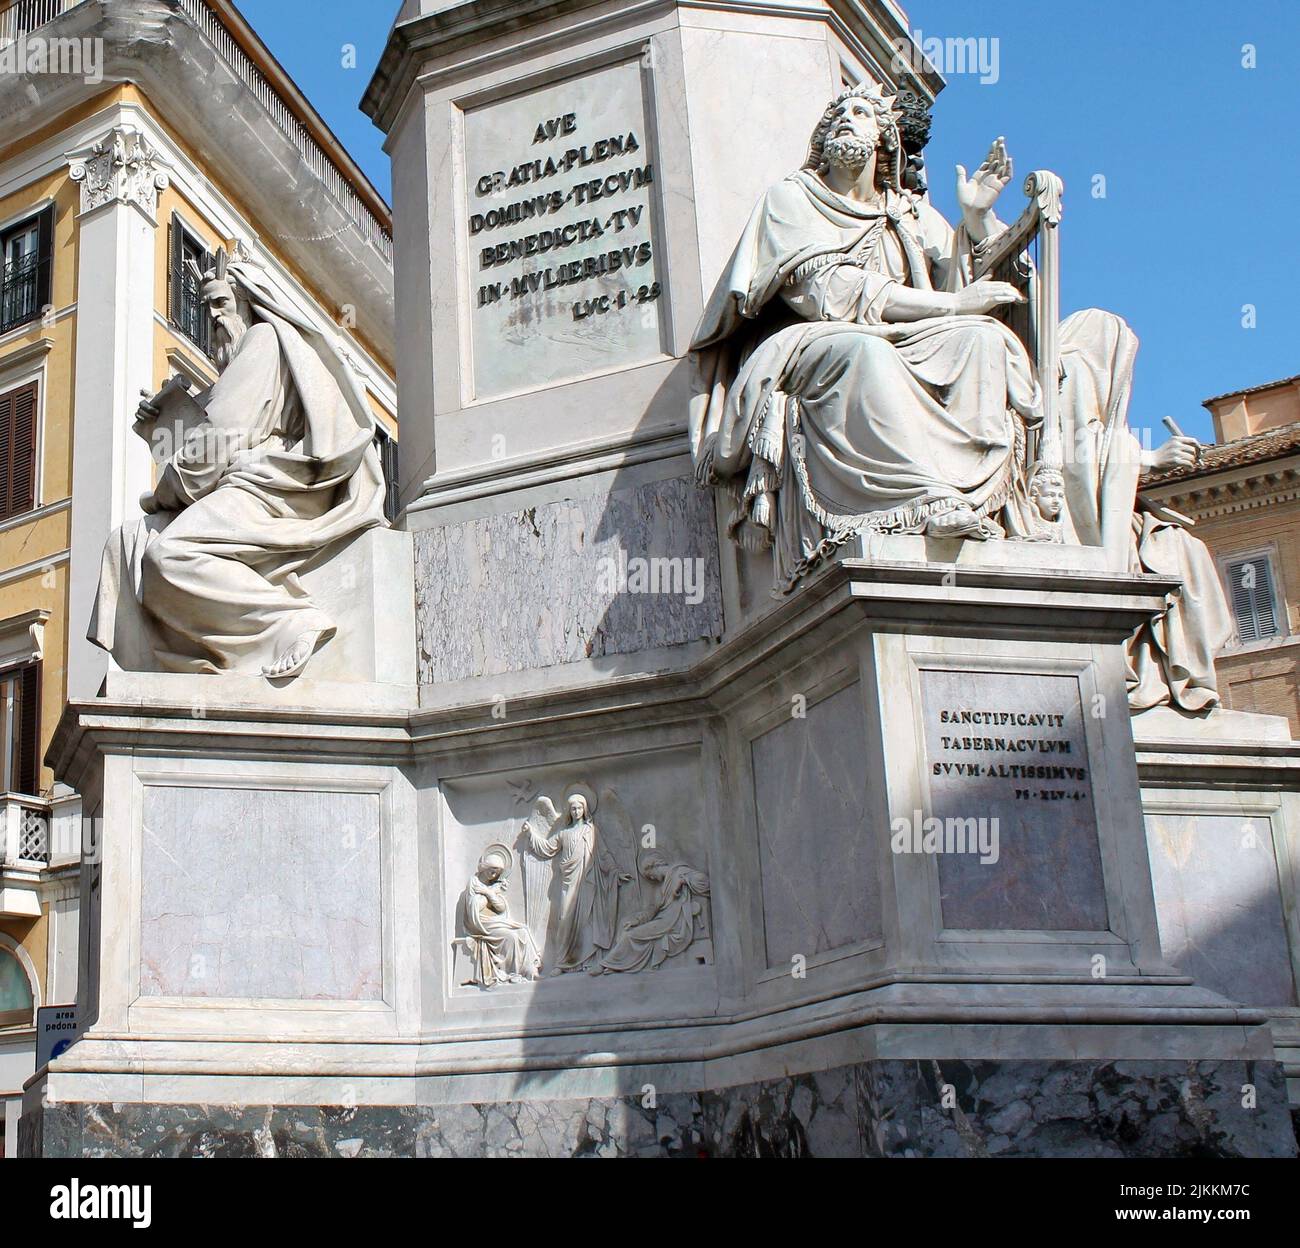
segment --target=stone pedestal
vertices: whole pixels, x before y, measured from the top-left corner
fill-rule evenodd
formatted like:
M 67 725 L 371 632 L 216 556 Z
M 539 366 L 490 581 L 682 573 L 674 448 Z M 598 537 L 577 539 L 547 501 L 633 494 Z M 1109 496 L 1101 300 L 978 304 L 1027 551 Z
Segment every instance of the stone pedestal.
M 371 706 L 363 684 L 347 710 L 312 694 L 220 702 L 224 681 L 158 676 L 147 700 L 114 695 L 72 708 L 56 743 L 60 767 L 103 821 L 102 860 L 88 872 L 89 1029 L 29 1089 L 33 1149 L 52 1155 L 131 1151 L 519 1153 L 1287 1153 L 1295 1148 L 1267 1011 L 1234 1004 L 1173 967 L 1160 952 L 1123 681 L 1122 639 L 1164 596 L 1163 581 L 1105 573 L 1098 552 L 1039 547 L 1039 567 L 1007 567 L 993 546 L 954 547 L 946 563 L 918 537 L 888 541 L 871 563 L 847 557 L 684 671 L 557 683 L 552 673 L 526 673 L 501 714 L 487 689 L 420 709 Z M 595 819 L 612 836 L 618 809 L 668 857 L 708 875 L 708 900 L 690 944 L 653 969 L 482 986 L 467 982 L 457 949 L 460 898 L 487 845 L 515 846 L 517 867 L 505 886 L 511 914 L 530 911 L 521 827 L 543 793 L 559 797 L 576 781 L 600 797 Z M 543 932 L 543 971 L 555 968 L 555 942 Z
M 1134 727 L 1153 882 L 1165 956 L 1199 983 L 1269 1014 L 1276 1052 L 1287 1077 L 1292 1107 L 1300 1106 L 1300 804 L 1300 743 L 1292 740 L 1286 718 L 1218 709 L 1206 717 L 1192 718 L 1162 708 L 1136 717 Z
M 892 65 L 903 22 L 894 6 L 854 0 L 627 5 L 616 0 L 415 2 L 405 6 L 365 105 L 390 135 L 394 179 L 407 571 L 370 575 L 374 610 L 415 607 L 414 641 L 391 676 L 378 629 L 358 636 L 365 660 L 272 690 L 264 682 L 205 677 L 110 678 L 102 698 L 70 706 L 52 756 L 103 825 L 101 862 L 86 871 L 86 1031 L 28 1088 L 27 1149 L 37 1152 L 548 1154 L 1295 1154 L 1271 1001 L 1242 1005 L 1163 953 L 1124 671 L 1124 642 L 1178 583 L 1108 572 L 1102 551 L 1044 543 L 863 539 L 777 600 L 721 532 L 714 497 L 696 488 L 684 430 L 700 384 L 686 350 L 703 302 L 759 193 L 803 161 L 813 124 L 846 80 L 871 79 L 931 97 L 940 84 Z

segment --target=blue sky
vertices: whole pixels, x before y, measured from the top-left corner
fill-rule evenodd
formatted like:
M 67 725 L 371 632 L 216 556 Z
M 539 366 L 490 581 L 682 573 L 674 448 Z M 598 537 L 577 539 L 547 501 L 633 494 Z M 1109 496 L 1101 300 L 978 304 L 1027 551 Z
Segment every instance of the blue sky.
M 909 0 L 910 26 L 926 37 L 996 38 L 997 81 L 984 83 L 977 74 L 952 73 L 936 107 L 934 133 L 926 155 L 933 199 L 946 216 L 954 217 L 953 165 L 977 166 L 993 137 L 1005 135 L 1017 177 L 1003 194 L 1001 215 L 1010 220 L 1023 206 L 1022 177 L 1034 168 L 1051 168 L 1065 180 L 1062 312 L 1097 305 L 1124 315 L 1142 340 L 1131 420 L 1164 436 L 1159 419 L 1170 414 L 1189 433 L 1209 439 L 1212 425 L 1200 402 L 1213 394 L 1300 373 L 1300 242 L 1294 222 L 1300 171 L 1294 134 L 1300 119 L 1300 2 L 1292 0 L 1001 0 Z M 242 11 L 383 193 L 389 194 L 389 173 L 381 135 L 356 106 L 381 52 L 398 0 L 238 0 Z M 1243 44 L 1255 47 L 1256 68 L 1243 68 Z M 1243 328 L 1243 306 L 1255 307 L 1256 328 Z M 356 48 L 356 66 L 344 67 L 344 45 Z M 1093 195 L 1097 174 L 1105 178 L 1105 198 Z

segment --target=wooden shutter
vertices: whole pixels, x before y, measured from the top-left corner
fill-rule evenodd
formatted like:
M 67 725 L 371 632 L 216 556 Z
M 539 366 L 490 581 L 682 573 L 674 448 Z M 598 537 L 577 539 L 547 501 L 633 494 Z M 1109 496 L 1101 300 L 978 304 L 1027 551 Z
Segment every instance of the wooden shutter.
M 1270 561 L 1267 555 L 1261 554 L 1250 558 L 1229 562 L 1227 569 L 1228 589 L 1239 641 L 1243 643 L 1277 635 L 1279 631 L 1276 613 L 1274 587 Z
M 184 324 L 183 309 L 184 285 L 183 281 L 184 233 L 179 221 L 173 216 L 169 226 L 169 276 L 168 297 L 169 319 L 173 325 L 179 327 Z
M 38 315 L 42 315 L 45 308 L 51 304 L 53 254 L 54 204 L 49 204 L 39 215 L 37 221 L 37 232 L 38 238 L 37 255 L 36 304 Z
M 40 726 L 41 664 L 37 661 L 20 668 L 14 675 L 16 700 L 14 723 L 15 729 L 12 764 L 13 791 L 29 795 L 40 795 Z
M 5 519 L 31 509 L 35 504 L 37 382 L 33 382 L 0 395 L 0 519 Z
M 385 488 L 385 517 L 390 523 L 395 522 L 398 514 L 399 491 L 398 482 L 398 445 L 395 439 L 376 423 L 375 441 L 379 453 Z

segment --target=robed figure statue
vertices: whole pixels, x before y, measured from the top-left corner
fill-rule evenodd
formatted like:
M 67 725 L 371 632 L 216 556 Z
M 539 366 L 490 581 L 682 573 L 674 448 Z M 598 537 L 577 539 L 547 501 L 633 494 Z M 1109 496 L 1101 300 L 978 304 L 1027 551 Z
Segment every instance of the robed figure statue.
M 903 187 L 902 146 L 893 99 L 876 86 L 848 89 L 829 105 L 814 131 L 806 164 L 762 195 L 708 303 L 693 340 L 700 380 L 690 422 L 692 450 L 700 483 L 715 483 L 730 495 L 729 534 L 746 550 L 771 550 L 774 588 L 783 593 L 835 550 L 862 533 L 923 533 L 940 538 L 1044 540 L 1045 526 L 1029 480 L 1035 469 L 1063 482 L 1066 506 L 1058 521 L 1062 540 L 1105 546 L 1115 570 L 1175 571 L 1184 576 L 1184 595 L 1130 649 L 1135 710 L 1164 700 L 1191 712 L 1216 704 L 1213 663 L 1227 611 L 1206 550 L 1180 525 L 1160 516 L 1133 517 L 1140 468 L 1185 463 L 1198 452 L 1196 441 L 1178 436 L 1154 452 L 1141 451 L 1126 424 L 1136 338 L 1120 318 L 1094 308 L 1070 316 L 1059 326 L 1061 377 L 1039 378 L 1021 340 L 993 313 L 1024 298 L 1009 282 L 973 279 L 975 250 L 1005 229 L 992 210 L 1013 171 L 1001 138 L 972 176 L 957 167 L 961 224 L 952 227 L 921 193 Z M 1030 464 L 1027 433 L 1042 426 L 1042 384 L 1058 387 L 1062 429 L 1048 431 L 1056 460 Z
M 298 675 L 315 652 L 335 635 L 336 625 L 302 587 L 297 572 L 367 528 L 384 525 L 382 471 L 374 444 L 375 424 L 362 390 L 347 363 L 319 331 L 277 298 L 256 269 L 218 253 L 217 267 L 202 276 L 201 295 L 214 324 L 219 378 L 198 400 L 200 418 L 160 465 L 154 490 L 140 501 L 145 517 L 116 531 L 107 543 L 89 636 L 128 670 L 247 673 L 282 679 Z M 140 404 L 137 427 L 145 436 L 157 421 L 162 393 Z

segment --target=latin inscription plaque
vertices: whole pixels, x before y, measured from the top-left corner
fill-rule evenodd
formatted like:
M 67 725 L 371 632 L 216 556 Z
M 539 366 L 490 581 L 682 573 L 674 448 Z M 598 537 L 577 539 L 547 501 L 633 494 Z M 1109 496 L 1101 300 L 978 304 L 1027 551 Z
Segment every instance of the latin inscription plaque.
M 1106 930 L 1107 914 L 1096 823 L 1093 776 L 1078 680 L 1071 675 L 926 669 L 921 672 L 922 706 L 931 809 L 916 816 L 921 849 L 941 848 L 937 855 L 945 927 L 964 929 Z
M 656 199 L 658 171 L 652 151 L 639 60 L 593 70 L 579 78 L 481 106 L 465 113 L 466 248 L 475 398 L 493 397 L 638 363 L 660 356 L 664 277 L 658 266 Z

